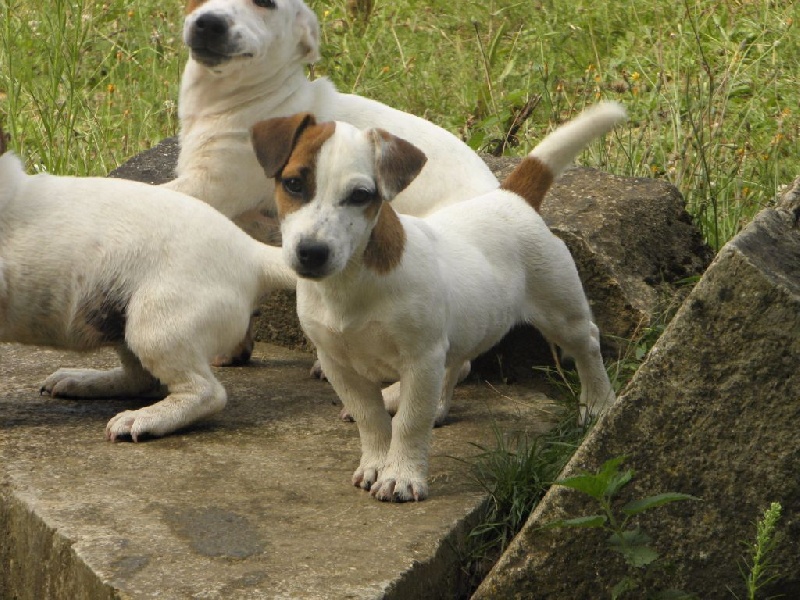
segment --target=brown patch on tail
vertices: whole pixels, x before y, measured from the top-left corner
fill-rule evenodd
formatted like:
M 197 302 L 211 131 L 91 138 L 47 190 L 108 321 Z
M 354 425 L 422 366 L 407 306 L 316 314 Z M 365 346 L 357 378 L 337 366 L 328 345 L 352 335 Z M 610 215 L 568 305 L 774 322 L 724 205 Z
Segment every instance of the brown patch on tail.
M 501 189 L 510 191 L 522 197 L 534 210 L 539 211 L 544 198 L 554 180 L 553 172 L 539 158 L 527 156 L 522 161 L 506 178 L 501 185 Z
M 405 231 L 397 214 L 388 202 L 379 203 L 380 211 L 376 224 L 372 231 L 363 256 L 364 266 L 380 274 L 385 274 L 397 267 L 401 261 L 406 240 Z

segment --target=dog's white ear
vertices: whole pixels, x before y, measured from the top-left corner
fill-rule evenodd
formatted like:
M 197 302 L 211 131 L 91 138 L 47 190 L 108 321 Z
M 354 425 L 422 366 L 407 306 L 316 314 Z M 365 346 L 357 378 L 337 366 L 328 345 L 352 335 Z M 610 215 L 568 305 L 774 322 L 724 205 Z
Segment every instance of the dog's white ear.
M 320 59 L 319 41 L 320 35 L 318 19 L 313 11 L 303 3 L 300 3 L 295 19 L 294 27 L 298 37 L 299 43 L 299 49 L 304 63 L 309 64 L 314 63 Z
M 277 176 L 286 164 L 294 148 L 301 133 L 308 127 L 317 123 L 314 117 L 311 113 L 300 113 L 287 117 L 280 117 L 257 122 L 251 130 L 252 143 L 259 163 L 269 178 L 273 178 Z
M 390 201 L 413 181 L 419 173 L 427 161 L 426 155 L 418 148 L 409 142 L 378 128 L 368 130 L 367 135 L 374 148 L 376 176 L 379 190 L 384 200 Z

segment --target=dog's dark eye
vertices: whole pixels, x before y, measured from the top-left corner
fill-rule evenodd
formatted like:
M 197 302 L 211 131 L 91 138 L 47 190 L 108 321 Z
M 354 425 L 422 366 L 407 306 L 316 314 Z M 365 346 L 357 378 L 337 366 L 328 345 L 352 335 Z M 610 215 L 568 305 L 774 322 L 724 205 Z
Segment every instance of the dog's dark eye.
M 275 8 L 276 6 L 275 1 L 273 0 L 253 0 L 254 4 L 259 7 L 266 8 Z
M 289 177 L 281 180 L 281 183 L 285 191 L 291 195 L 296 195 L 294 196 L 302 195 L 304 188 L 302 179 L 297 177 Z
M 365 188 L 355 188 L 345 200 L 346 205 L 357 206 L 363 206 L 370 203 L 375 199 L 376 195 L 375 191 Z

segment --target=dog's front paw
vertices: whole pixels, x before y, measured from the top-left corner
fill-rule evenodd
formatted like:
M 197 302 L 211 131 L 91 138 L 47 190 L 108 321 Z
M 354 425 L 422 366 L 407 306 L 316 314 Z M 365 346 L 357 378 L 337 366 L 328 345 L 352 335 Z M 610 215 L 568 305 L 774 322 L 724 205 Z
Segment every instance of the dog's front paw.
M 361 465 L 354 473 L 352 477 L 352 482 L 354 486 L 359 487 L 364 490 L 369 491 L 374 484 L 378 480 L 379 468 L 377 465 Z
M 59 369 L 46 378 L 40 388 L 40 394 L 48 394 L 55 398 L 58 397 L 84 397 L 86 389 L 86 378 L 87 370 L 79 369 Z
M 173 431 L 182 424 L 180 420 L 175 418 L 176 415 L 166 414 L 157 404 L 136 410 L 126 410 L 116 415 L 108 422 L 105 434 L 107 440 L 114 442 L 121 438 L 129 436 L 133 442 L 138 442 L 140 436 L 146 435 L 155 436 L 162 436 Z
M 371 487 L 370 492 L 372 496 L 381 501 L 388 502 L 397 502 L 420 501 L 428 497 L 428 486 L 426 481 L 423 477 L 394 475 L 393 470 L 389 469 L 385 469 L 376 483 Z
M 40 393 L 49 393 L 52 397 L 75 398 L 101 398 L 129 396 L 152 391 L 156 386 L 156 381 L 149 376 L 134 377 L 129 375 L 121 368 L 107 370 L 81 369 L 60 369 L 47 377 L 40 387 Z

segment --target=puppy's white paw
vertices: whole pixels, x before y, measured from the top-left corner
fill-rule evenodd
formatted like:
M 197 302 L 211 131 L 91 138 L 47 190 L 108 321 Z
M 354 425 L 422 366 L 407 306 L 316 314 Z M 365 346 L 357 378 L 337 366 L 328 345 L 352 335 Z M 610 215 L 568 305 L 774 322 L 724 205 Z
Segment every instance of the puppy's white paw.
M 421 501 L 428 497 L 428 486 L 425 478 L 412 474 L 402 475 L 394 469 L 387 468 L 382 471 L 377 482 L 371 487 L 370 492 L 372 496 L 381 501 L 388 502 L 398 502 Z
M 129 376 L 120 368 L 108 370 L 80 369 L 60 369 L 49 376 L 41 385 L 40 393 L 48 393 L 53 397 L 76 398 L 105 398 L 127 396 L 148 392 L 154 389 L 155 380 L 148 377 L 137 378 Z
M 346 408 L 342 408 L 340 412 L 339 417 L 342 421 L 349 422 L 355 422 L 355 420 L 352 416 L 347 410 Z
M 312 366 L 310 370 L 310 375 L 314 378 L 319 379 L 323 381 L 327 381 L 327 377 L 326 377 L 319 360 L 316 360 Z
M 352 479 L 353 486 L 359 487 L 364 490 L 369 491 L 374 484 L 378 479 L 379 468 L 375 465 L 360 465 L 353 474 Z
M 139 436 L 144 435 L 162 436 L 174 429 L 174 420 L 157 407 L 150 406 L 140 409 L 123 411 L 112 418 L 108 423 L 106 429 L 106 439 L 115 443 L 119 437 L 130 436 L 134 442 L 138 442 Z

